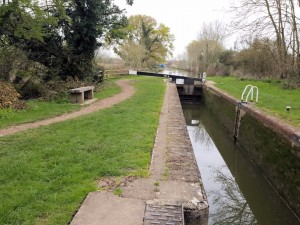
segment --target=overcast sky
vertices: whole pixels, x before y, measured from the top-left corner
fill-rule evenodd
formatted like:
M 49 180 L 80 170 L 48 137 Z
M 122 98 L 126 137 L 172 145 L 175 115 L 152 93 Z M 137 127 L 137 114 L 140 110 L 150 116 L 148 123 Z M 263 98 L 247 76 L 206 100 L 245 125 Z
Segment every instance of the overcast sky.
M 128 16 L 140 14 L 146 15 L 155 18 L 158 23 L 162 23 L 171 29 L 171 33 L 175 35 L 175 43 L 174 41 L 175 48 L 173 57 L 183 53 L 187 45 L 196 38 L 203 22 L 209 23 L 209 22 L 217 20 L 221 21 L 229 21 L 224 9 L 228 9 L 232 0 L 135 0 L 132 6 L 126 6 L 126 0 L 114 0 L 115 4 L 126 9 Z

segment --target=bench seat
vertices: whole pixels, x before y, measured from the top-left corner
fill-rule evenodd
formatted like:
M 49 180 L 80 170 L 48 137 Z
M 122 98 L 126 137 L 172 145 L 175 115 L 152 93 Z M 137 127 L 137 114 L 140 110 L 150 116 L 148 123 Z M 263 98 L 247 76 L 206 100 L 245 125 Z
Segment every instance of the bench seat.
M 93 99 L 94 97 L 94 91 L 95 87 L 93 86 L 84 86 L 86 87 L 81 87 L 68 90 L 71 95 L 71 101 L 72 103 L 76 103 L 83 104 L 85 99 Z

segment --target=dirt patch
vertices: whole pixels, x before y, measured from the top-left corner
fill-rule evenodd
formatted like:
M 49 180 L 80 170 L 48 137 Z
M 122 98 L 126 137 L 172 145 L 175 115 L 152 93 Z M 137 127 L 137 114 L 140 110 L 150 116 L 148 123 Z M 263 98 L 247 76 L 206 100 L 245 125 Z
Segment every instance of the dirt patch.
M 110 191 L 114 191 L 116 188 L 121 187 L 121 188 L 127 186 L 138 178 L 130 176 L 128 177 L 105 177 L 99 180 L 101 181 L 98 182 L 98 186 L 101 190 Z

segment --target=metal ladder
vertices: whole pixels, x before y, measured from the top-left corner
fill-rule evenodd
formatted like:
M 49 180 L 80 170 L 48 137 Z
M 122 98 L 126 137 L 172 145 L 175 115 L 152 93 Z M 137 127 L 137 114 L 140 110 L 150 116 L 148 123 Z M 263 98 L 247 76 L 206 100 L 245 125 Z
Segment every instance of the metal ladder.
M 251 97 L 250 100 L 252 103 L 253 101 L 254 93 L 256 90 L 256 102 L 258 102 L 259 91 L 257 87 L 249 84 L 249 85 L 246 86 L 242 94 L 241 98 L 241 102 L 238 103 L 236 109 L 236 113 L 234 129 L 234 140 L 237 141 L 239 133 L 240 126 L 242 114 L 241 116 L 241 110 L 243 103 L 247 103 L 248 101 L 249 96 Z M 244 101 L 244 96 L 247 92 L 246 98 Z
M 246 86 L 242 94 L 241 98 L 241 102 L 243 103 L 247 103 L 248 101 L 249 96 L 251 96 L 250 102 L 251 101 L 252 103 L 254 94 L 255 90 L 256 92 L 256 102 L 258 102 L 259 91 L 257 87 L 250 84 Z M 248 95 L 247 93 L 246 98 L 244 101 L 244 96 L 247 91 L 248 91 Z

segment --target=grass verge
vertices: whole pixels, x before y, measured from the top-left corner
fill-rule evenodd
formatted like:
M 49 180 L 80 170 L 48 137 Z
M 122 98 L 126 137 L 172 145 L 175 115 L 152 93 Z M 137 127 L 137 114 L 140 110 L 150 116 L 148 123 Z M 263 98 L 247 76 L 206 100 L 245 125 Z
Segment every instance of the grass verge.
M 27 102 L 29 107 L 25 110 L 17 111 L 10 109 L 4 109 L 0 110 L 0 128 L 4 128 L 10 126 L 25 123 L 33 122 L 51 117 L 62 115 L 62 114 L 78 110 L 84 106 L 82 106 L 65 102 L 63 103 L 52 102 L 48 102 L 36 100 L 32 100 Z M 95 92 L 95 98 L 101 99 L 109 97 L 115 94 L 120 93 L 121 89 L 115 82 L 115 78 L 110 80 L 105 80 L 99 87 L 97 92 Z
M 51 225 L 68 224 L 72 218 L 73 213 L 79 208 L 80 204 L 88 193 L 97 189 L 97 180 L 104 176 L 123 176 L 132 175 L 147 176 L 151 152 L 156 132 L 165 86 L 161 79 L 144 77 L 133 81 L 136 88 L 136 94 L 130 99 L 110 108 L 80 118 L 35 129 L 9 136 L 0 138 L 0 224 L 47 224 Z
M 243 91 L 246 85 L 250 84 L 258 87 L 259 91 L 259 98 L 258 103 L 255 103 L 256 106 L 264 111 L 280 118 L 295 126 L 300 126 L 300 103 L 299 99 L 300 93 L 300 89 L 283 89 L 281 83 L 278 81 L 269 81 L 247 80 L 241 80 L 237 78 L 231 77 L 209 77 L 208 80 L 214 81 L 216 86 L 231 95 L 239 99 L 240 99 Z M 290 111 L 285 110 L 287 105 L 292 107 Z
M 121 78 L 113 78 L 111 79 L 106 79 L 98 86 L 96 91 L 95 94 L 95 98 L 99 99 L 103 99 L 112 96 L 121 92 L 121 88 L 114 82 L 118 80 Z

